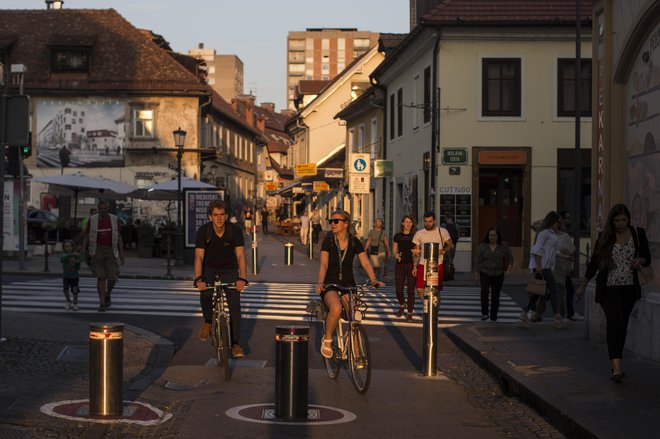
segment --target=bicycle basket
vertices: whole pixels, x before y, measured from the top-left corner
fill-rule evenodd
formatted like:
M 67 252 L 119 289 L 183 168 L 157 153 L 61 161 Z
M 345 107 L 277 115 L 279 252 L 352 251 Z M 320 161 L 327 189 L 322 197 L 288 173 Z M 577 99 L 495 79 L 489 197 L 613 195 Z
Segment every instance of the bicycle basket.
M 328 310 L 326 306 L 322 301 L 317 299 L 312 299 L 306 308 L 306 312 L 311 315 L 309 317 L 314 317 L 318 320 L 325 321 L 326 315 L 327 317 Z

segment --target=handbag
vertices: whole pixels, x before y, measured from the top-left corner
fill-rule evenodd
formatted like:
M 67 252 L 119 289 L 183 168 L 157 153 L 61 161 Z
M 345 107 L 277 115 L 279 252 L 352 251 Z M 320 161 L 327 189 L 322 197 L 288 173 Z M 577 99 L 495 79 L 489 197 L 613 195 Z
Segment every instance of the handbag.
M 443 273 L 443 281 L 451 281 L 455 279 L 455 267 L 450 257 L 447 262 L 444 264 Z
M 378 255 L 379 251 L 380 240 L 382 236 L 382 229 L 381 231 L 376 245 L 370 245 L 369 252 L 370 255 Z
M 655 275 L 652 265 L 642 266 L 638 269 L 638 275 L 639 285 L 643 286 L 648 284 L 655 280 Z M 639 236 L 636 227 L 634 228 L 637 240 L 637 248 L 640 244 L 639 240 Z M 635 256 L 638 257 L 638 250 L 636 247 L 635 252 Z
M 543 279 L 538 279 L 533 276 L 529 278 L 526 287 L 526 292 L 536 295 L 545 296 L 546 292 L 546 281 Z

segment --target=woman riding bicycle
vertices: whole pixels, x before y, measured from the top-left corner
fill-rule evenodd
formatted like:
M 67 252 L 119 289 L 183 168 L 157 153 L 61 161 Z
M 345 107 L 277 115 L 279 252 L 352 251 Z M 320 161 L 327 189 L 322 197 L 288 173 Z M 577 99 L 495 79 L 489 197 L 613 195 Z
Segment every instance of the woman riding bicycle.
M 327 236 L 322 243 L 320 257 L 320 264 L 316 289 L 329 310 L 325 322 L 325 332 L 322 339 L 321 354 L 326 358 L 333 357 L 332 344 L 332 335 L 339 320 L 342 309 L 342 305 L 338 291 L 332 289 L 324 290 L 323 285 L 328 284 L 335 284 L 348 287 L 356 286 L 353 270 L 353 260 L 356 255 L 373 285 L 383 286 L 384 284 L 377 280 L 372 266 L 362 244 L 359 239 L 347 232 L 351 222 L 350 214 L 342 209 L 333 212 L 329 221 L 332 233 Z

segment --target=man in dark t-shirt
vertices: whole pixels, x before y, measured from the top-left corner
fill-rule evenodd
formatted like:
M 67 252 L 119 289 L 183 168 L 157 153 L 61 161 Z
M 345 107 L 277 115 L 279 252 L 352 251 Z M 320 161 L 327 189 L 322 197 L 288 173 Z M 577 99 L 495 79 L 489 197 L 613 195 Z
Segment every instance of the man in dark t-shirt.
M 207 289 L 212 286 L 217 274 L 223 282 L 236 282 L 236 290 L 230 289 L 226 292 L 231 322 L 232 348 L 232 356 L 239 359 L 245 355 L 239 344 L 241 315 L 240 294 L 247 284 L 246 275 L 246 267 L 243 232 L 237 225 L 227 221 L 228 216 L 224 202 L 216 199 L 209 204 L 208 213 L 210 222 L 199 228 L 197 232 L 194 267 L 194 286 L 200 290 L 200 302 L 204 319 L 204 323 L 199 332 L 199 339 L 205 342 L 209 338 L 212 315 L 212 290 Z

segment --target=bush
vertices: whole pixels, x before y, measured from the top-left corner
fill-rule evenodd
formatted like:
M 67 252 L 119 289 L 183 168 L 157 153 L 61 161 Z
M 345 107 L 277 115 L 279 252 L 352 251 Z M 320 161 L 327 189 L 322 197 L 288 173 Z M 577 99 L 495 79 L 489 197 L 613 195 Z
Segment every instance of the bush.
M 147 221 L 141 221 L 137 228 L 138 243 L 139 247 L 148 248 L 153 247 L 155 239 L 156 233 L 155 227 Z

